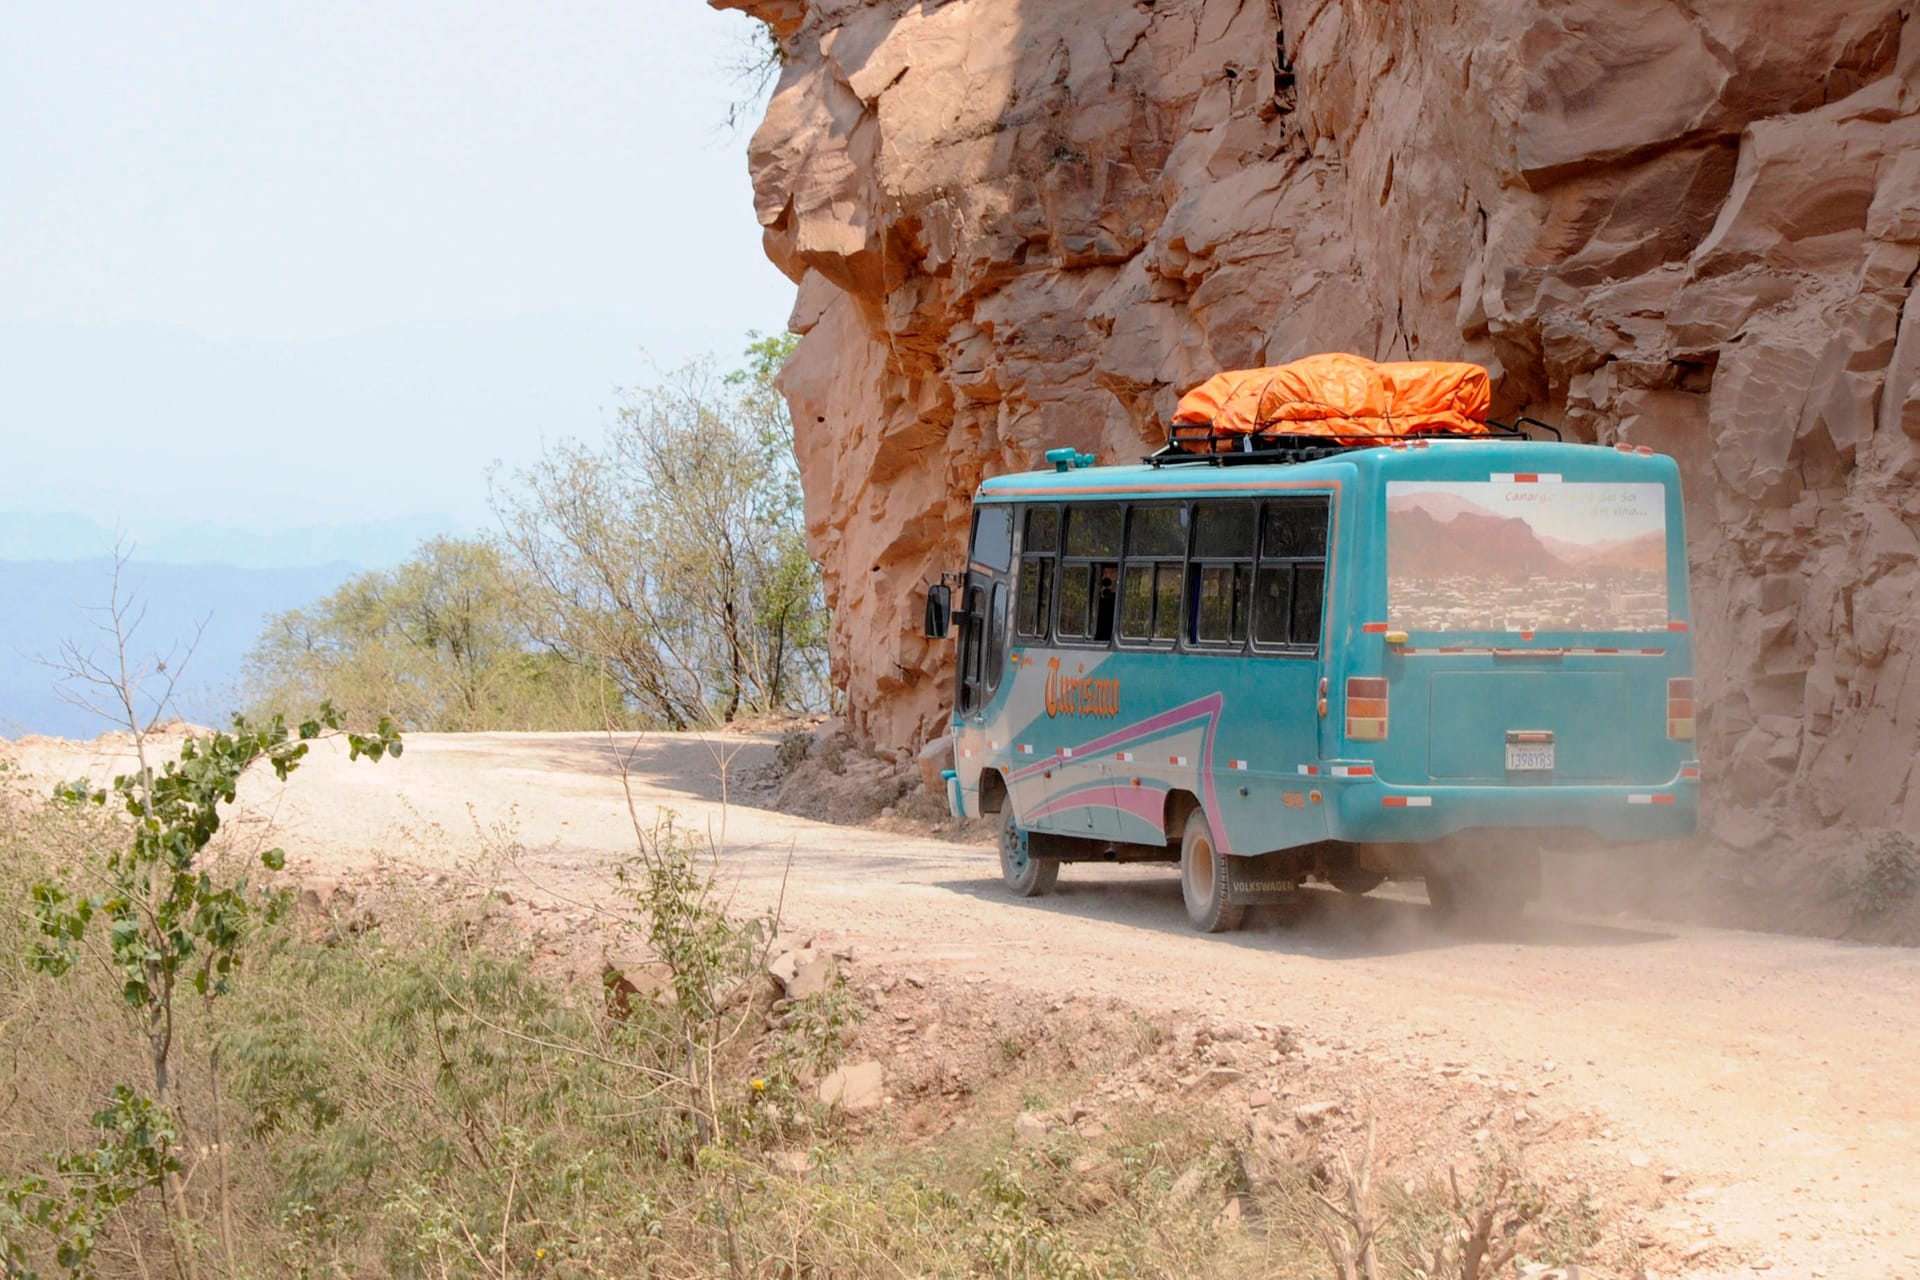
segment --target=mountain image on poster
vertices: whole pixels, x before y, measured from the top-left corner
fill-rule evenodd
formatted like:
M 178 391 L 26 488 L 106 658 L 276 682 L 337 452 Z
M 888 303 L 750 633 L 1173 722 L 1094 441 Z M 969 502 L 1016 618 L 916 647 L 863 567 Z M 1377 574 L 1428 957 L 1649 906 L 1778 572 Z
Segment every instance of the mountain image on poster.
M 1628 632 L 1665 630 L 1668 621 L 1666 493 L 1662 484 L 1424 481 L 1387 484 L 1389 626 L 1411 632 L 1499 632 L 1532 631 Z

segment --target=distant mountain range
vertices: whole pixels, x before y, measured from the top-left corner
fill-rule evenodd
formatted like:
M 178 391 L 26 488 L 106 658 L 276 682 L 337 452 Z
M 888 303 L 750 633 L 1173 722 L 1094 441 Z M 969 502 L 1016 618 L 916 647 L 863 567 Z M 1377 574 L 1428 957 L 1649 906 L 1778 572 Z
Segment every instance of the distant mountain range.
M 1664 569 L 1667 558 L 1667 545 L 1664 533 L 1656 531 L 1616 541 L 1584 544 L 1542 536 L 1540 540 L 1543 545 L 1564 562 L 1587 569 L 1647 570 L 1656 571 Z
M 165 654 L 191 639 L 201 619 L 206 629 L 178 691 L 176 713 L 199 722 L 220 721 L 236 704 L 243 664 L 269 614 L 303 606 L 329 593 L 356 573 L 399 564 L 429 537 L 468 532 L 447 515 L 415 515 L 368 521 L 262 530 L 199 522 L 149 530 L 135 527 L 123 538 L 131 558 L 123 581 L 147 606 L 136 649 L 142 657 Z M 63 641 L 103 650 L 91 611 L 107 603 L 116 532 L 81 514 L 0 511 L 0 737 L 33 733 L 89 738 L 111 726 L 61 700 L 55 674 L 35 659 L 57 657 Z
M 265 530 L 200 522 L 148 530 L 136 526 L 125 531 L 125 540 L 140 561 L 169 564 L 221 563 L 241 568 L 285 568 L 344 563 L 383 568 L 404 561 L 420 543 L 434 536 L 467 532 L 458 522 L 446 515 L 415 515 L 374 520 Z M 0 511 L 0 561 L 76 561 L 112 555 L 116 531 L 79 514 Z
M 228 565 L 175 565 L 132 563 L 123 571 L 122 584 L 146 608 L 132 650 L 138 662 L 170 655 L 176 668 L 202 620 L 206 625 L 177 690 L 176 714 L 202 723 L 220 722 L 237 704 L 242 665 L 269 614 L 299 607 L 329 593 L 360 570 L 347 564 L 252 570 Z M 69 641 L 103 659 L 111 653 L 111 640 L 97 629 L 98 607 L 108 602 L 113 564 L 109 558 L 75 561 L 0 562 L 0 735 L 15 737 L 29 732 L 84 739 L 114 726 L 61 700 L 56 673 L 35 659 L 57 660 L 62 643 Z
M 1443 492 L 1426 492 L 1389 499 L 1389 551 L 1394 575 L 1418 577 L 1479 576 L 1518 578 L 1559 574 L 1638 570 L 1660 571 L 1666 565 L 1666 537 L 1659 530 L 1615 540 L 1585 543 L 1539 535 L 1523 517 L 1501 515 L 1460 495 Z
M 1394 577 L 1428 578 L 1472 575 L 1520 578 L 1564 572 L 1567 566 L 1541 543 L 1525 520 L 1462 512 L 1443 522 L 1421 505 L 1396 513 L 1389 523 L 1389 557 Z

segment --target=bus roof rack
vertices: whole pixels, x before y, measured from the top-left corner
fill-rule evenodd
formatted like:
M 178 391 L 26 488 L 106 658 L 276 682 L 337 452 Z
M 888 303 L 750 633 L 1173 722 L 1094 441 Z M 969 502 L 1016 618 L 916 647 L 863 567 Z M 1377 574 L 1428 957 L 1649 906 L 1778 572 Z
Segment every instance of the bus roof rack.
M 1325 435 L 1216 433 L 1210 424 L 1167 424 L 1168 443 L 1141 460 L 1156 468 L 1171 464 L 1199 464 L 1217 466 L 1252 464 L 1288 465 L 1333 457 L 1355 449 L 1438 440 L 1533 440 L 1524 427 L 1531 425 L 1552 433 L 1556 440 L 1564 439 L 1558 427 L 1524 415 L 1510 424 L 1488 420 L 1488 434 L 1437 433 L 1433 432 L 1397 436 L 1377 435 L 1349 438 Z

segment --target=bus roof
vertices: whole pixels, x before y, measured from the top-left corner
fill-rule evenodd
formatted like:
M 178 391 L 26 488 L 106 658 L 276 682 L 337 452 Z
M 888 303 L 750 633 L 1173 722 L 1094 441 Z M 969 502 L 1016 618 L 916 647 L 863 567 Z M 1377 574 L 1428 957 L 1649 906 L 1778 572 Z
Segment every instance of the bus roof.
M 1669 456 L 1614 447 L 1503 439 L 1437 440 L 1400 447 L 1353 448 L 1306 462 L 1249 461 L 1220 465 L 1204 455 L 1146 464 L 1052 468 L 1002 475 L 983 481 L 975 495 L 979 501 L 1019 501 L 1137 494 L 1145 492 L 1182 493 L 1280 491 L 1367 477 L 1454 479 L 1575 476 L 1581 478 L 1661 482 L 1678 481 L 1677 467 Z

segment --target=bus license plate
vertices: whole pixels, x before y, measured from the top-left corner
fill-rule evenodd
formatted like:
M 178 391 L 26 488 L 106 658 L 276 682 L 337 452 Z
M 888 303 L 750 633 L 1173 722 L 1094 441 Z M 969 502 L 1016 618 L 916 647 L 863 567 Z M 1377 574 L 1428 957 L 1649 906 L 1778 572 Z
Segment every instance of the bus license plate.
M 1507 743 L 1506 748 L 1506 768 L 1510 771 L 1552 771 L 1555 767 L 1555 745 L 1551 743 L 1543 744 L 1529 744 Z

